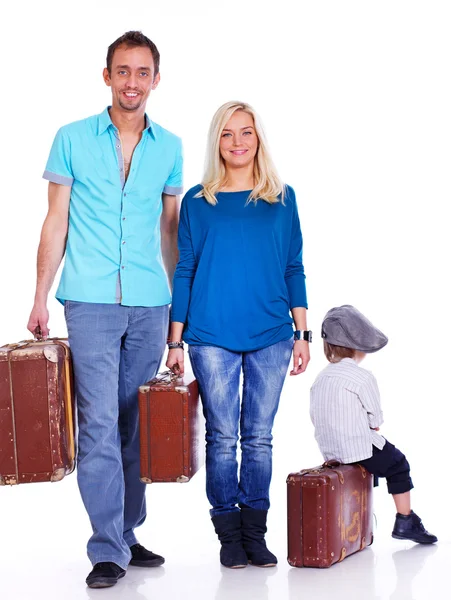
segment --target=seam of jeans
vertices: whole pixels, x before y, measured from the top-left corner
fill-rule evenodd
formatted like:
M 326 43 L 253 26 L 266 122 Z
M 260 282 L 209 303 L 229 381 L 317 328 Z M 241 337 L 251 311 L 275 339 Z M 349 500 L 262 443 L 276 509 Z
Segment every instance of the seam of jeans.
M 104 562 L 112 562 L 116 564 L 123 569 L 126 570 L 132 557 L 131 550 L 129 556 L 125 553 L 120 556 L 100 556 L 99 558 L 95 558 L 90 554 L 88 557 L 94 567 L 95 563 L 96 564 Z
M 127 352 L 125 348 L 121 351 L 123 352 L 124 370 L 124 386 L 125 400 L 124 398 L 125 404 L 125 414 L 126 426 L 127 440 L 130 436 L 130 430 L 129 426 L 130 422 L 129 417 L 129 380 L 128 382 L 129 371 L 127 357 Z

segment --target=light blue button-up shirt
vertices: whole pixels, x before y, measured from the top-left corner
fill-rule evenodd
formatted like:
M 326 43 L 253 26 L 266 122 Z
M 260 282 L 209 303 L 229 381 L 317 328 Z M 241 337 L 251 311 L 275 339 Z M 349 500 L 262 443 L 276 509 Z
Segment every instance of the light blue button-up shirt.
M 163 193 L 174 195 L 182 193 L 182 147 L 180 138 L 146 118 L 146 125 L 140 141 L 134 151 L 127 180 L 125 180 L 123 156 L 119 133 L 110 118 L 106 108 L 103 113 L 62 127 L 56 134 L 44 174 L 44 178 L 54 183 L 71 186 L 68 233 L 65 263 L 56 296 L 61 302 L 68 300 L 97 303 L 121 303 L 127 306 L 161 306 L 171 302 L 169 286 L 161 255 L 160 220 Z

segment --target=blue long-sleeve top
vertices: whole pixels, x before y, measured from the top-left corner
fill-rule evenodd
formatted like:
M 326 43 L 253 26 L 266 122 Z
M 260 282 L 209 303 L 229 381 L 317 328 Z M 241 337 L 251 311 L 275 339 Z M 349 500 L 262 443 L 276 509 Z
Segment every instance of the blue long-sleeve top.
M 270 204 L 262 200 L 247 203 L 250 191 L 230 192 L 218 192 L 216 205 L 211 205 L 202 197 L 194 197 L 203 187 L 198 184 L 187 192 L 182 201 L 178 236 L 179 260 L 174 277 L 171 320 L 184 323 L 183 340 L 190 344 L 217 346 L 233 351 L 242 352 L 260 349 L 292 337 L 293 327 L 289 309 L 296 307 L 307 307 L 305 279 L 302 257 L 302 237 L 294 189 L 287 185 L 284 201 Z

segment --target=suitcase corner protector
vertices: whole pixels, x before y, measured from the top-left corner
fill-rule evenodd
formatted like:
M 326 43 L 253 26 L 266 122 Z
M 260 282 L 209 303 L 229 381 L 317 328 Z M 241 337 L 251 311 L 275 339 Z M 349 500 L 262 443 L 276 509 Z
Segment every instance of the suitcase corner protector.
M 8 475 L 4 476 L 0 476 L 0 485 L 4 486 L 9 485 L 11 486 L 16 485 L 19 483 L 17 477 L 14 475 Z
M 297 557 L 293 558 L 288 557 L 287 560 L 290 566 L 295 567 L 299 566 L 298 563 Z
M 151 390 L 150 385 L 146 385 L 148 384 L 139 386 L 139 392 L 143 393 L 147 393 Z
M 49 362 L 56 363 L 58 362 L 58 349 L 55 345 L 50 347 L 45 347 L 43 351 L 45 357 Z
M 51 478 L 51 482 L 56 482 L 60 481 L 65 477 L 66 473 L 66 469 L 64 468 L 58 468 L 52 473 Z
M 178 477 L 177 477 L 176 481 L 179 483 L 187 483 L 189 481 L 189 477 L 185 476 L 186 475 L 182 475 Z
M 176 386 L 174 387 L 174 391 L 180 393 L 188 393 L 189 391 L 189 390 L 188 386 L 182 385 L 180 386 Z
M 140 481 L 143 483 L 147 484 L 151 484 L 152 483 L 152 479 L 145 477 L 140 477 Z

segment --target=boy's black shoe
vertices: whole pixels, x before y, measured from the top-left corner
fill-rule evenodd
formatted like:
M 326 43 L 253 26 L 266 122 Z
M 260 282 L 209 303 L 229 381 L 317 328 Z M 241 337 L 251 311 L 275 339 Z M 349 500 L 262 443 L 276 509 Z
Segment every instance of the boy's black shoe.
M 436 536 L 431 534 L 427 531 L 425 529 L 420 518 L 412 510 L 410 515 L 404 515 L 397 513 L 394 528 L 392 533 L 392 537 L 398 539 L 406 539 L 422 544 L 431 544 L 438 541 Z
M 157 567 L 162 565 L 166 561 L 163 557 L 148 550 L 138 543 L 130 547 L 130 550 L 132 554 L 132 557 L 129 564 L 132 566 L 145 567 Z
M 113 562 L 101 562 L 94 565 L 93 569 L 86 579 L 87 587 L 94 588 L 100 588 L 111 587 L 115 585 L 119 579 L 125 576 L 126 571 Z

